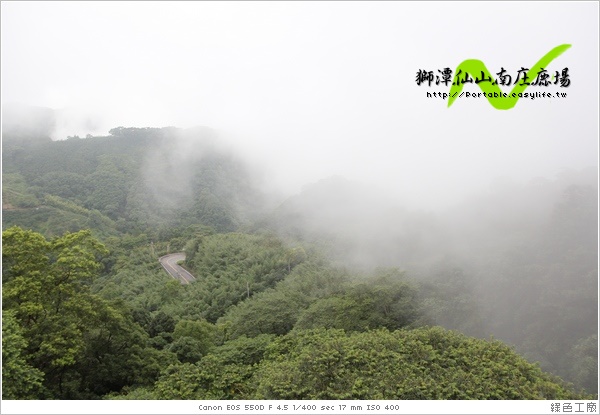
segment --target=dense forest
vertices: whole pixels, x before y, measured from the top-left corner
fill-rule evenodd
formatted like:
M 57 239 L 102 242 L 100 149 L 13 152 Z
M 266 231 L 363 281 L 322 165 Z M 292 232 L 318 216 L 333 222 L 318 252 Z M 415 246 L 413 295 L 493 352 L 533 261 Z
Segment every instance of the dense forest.
M 107 135 L 52 141 L 42 130 L 4 130 L 2 148 L 2 399 L 565 399 L 597 397 L 598 361 L 597 183 L 596 168 L 565 172 L 556 178 L 494 183 L 488 190 L 443 213 L 412 210 L 365 185 L 336 176 L 305 187 L 303 191 L 273 206 L 248 165 L 209 128 L 115 128 Z M 162 270 L 157 258 L 172 252 L 186 252 L 185 267 L 197 277 L 192 284 L 182 285 Z

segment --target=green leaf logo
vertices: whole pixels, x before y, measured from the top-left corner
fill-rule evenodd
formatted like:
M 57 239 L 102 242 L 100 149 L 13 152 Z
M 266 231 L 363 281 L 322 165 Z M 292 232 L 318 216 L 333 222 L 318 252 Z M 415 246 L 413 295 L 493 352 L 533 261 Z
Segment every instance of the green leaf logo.
M 500 110 L 507 110 L 513 108 L 519 99 L 518 94 L 523 92 L 529 85 L 522 83 L 514 86 L 510 93 L 504 96 L 499 86 L 491 82 L 481 82 L 477 84 L 486 95 L 486 97 L 493 107 Z M 569 44 L 564 44 L 554 48 L 542 57 L 527 73 L 527 77 L 531 79 L 536 77 L 538 73 L 546 67 L 551 62 L 572 46 Z M 455 74 L 461 71 L 472 76 L 483 74 L 483 78 L 491 78 L 491 75 L 482 60 L 470 59 L 462 62 L 456 69 Z M 462 91 L 464 84 L 457 81 L 456 85 L 452 85 L 449 95 L 448 106 L 449 108 Z M 490 94 L 494 95 L 495 92 L 497 97 L 490 96 Z

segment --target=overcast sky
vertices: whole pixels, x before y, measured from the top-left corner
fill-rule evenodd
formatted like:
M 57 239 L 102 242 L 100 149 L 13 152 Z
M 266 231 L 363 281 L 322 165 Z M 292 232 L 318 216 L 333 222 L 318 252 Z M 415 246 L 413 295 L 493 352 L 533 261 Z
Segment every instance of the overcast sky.
M 447 2 L 239 2 L 66 2 L 2 2 L 2 104 L 19 103 L 60 109 L 63 118 L 54 136 L 60 140 L 68 135 L 105 134 L 113 127 L 210 126 L 234 140 L 242 153 L 265 165 L 273 184 L 294 192 L 302 185 L 335 174 L 377 185 L 416 204 L 448 204 L 502 176 L 525 181 L 537 176 L 551 177 L 565 169 L 598 165 L 598 2 Z M 446 100 L 426 98 L 426 92 L 449 92 L 447 87 L 416 86 L 416 71 L 454 68 L 465 59 L 481 59 L 494 74 L 503 67 L 510 73 L 532 65 L 553 48 L 566 42 L 573 46 L 548 66 L 550 73 L 568 66 L 571 87 L 530 88 L 526 91 L 568 92 L 566 99 L 535 100 L 521 99 L 513 110 L 497 111 L 484 99 L 459 99 L 448 109 Z M 469 85 L 464 91 L 480 92 L 476 86 Z

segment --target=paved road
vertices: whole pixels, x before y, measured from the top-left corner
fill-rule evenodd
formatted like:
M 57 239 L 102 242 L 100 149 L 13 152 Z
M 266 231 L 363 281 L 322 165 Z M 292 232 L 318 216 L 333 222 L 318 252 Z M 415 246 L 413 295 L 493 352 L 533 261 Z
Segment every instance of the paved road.
M 185 258 L 185 253 L 174 253 L 159 258 L 159 261 L 163 267 L 174 279 L 178 279 L 183 284 L 188 284 L 196 279 L 195 277 L 182 267 L 176 264 L 180 261 L 183 261 Z

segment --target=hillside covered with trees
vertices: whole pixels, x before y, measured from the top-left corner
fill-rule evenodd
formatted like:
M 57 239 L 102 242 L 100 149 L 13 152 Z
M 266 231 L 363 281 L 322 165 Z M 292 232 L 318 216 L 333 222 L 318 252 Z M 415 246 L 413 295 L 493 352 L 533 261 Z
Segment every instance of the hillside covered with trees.
M 554 179 L 535 180 L 526 184 L 502 183 L 443 214 L 410 210 L 374 190 L 341 178 L 323 180 L 284 200 L 273 209 L 250 167 L 209 128 L 114 128 L 108 136 L 53 141 L 40 132 L 5 131 L 3 138 L 2 201 L 3 205 L 2 268 L 2 399 L 587 399 L 598 393 L 597 182 L 594 169 L 566 173 Z M 157 258 L 172 252 L 186 252 L 185 267 L 197 277 L 194 283 L 182 286 L 161 268 Z

